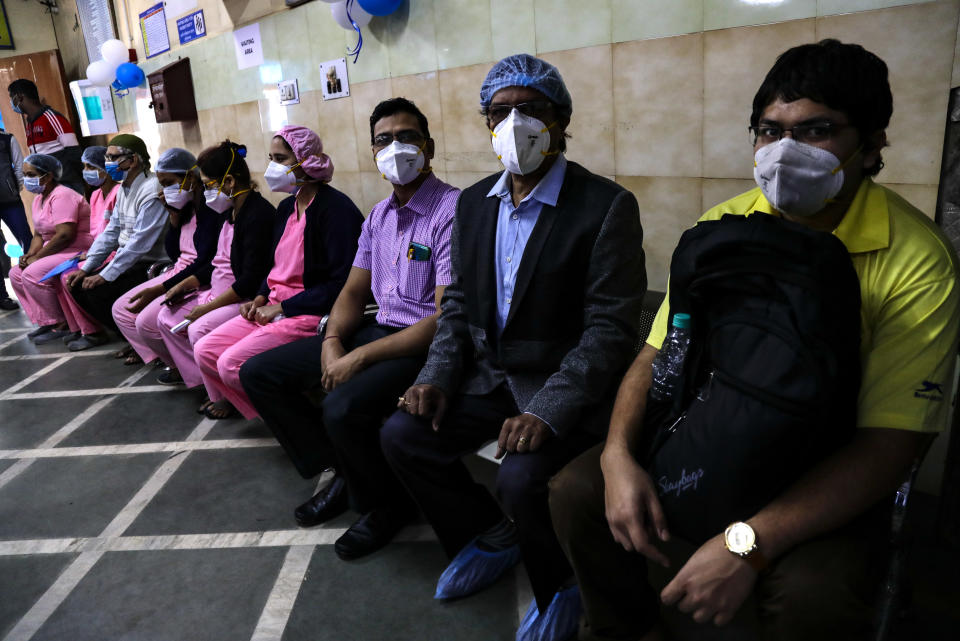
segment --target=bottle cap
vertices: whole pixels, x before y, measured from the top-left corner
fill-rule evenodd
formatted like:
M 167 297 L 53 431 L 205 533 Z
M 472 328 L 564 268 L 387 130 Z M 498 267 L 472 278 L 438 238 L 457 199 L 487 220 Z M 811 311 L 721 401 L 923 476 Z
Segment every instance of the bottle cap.
M 683 313 L 677 313 L 673 315 L 672 322 L 672 326 L 679 328 L 689 328 L 691 319 L 689 314 Z

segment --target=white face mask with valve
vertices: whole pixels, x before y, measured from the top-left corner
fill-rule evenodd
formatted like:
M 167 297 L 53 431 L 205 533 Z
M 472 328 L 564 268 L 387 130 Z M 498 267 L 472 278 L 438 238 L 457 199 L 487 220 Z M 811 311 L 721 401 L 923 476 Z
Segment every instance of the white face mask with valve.
M 843 167 L 858 154 L 859 150 L 843 163 L 831 152 L 809 144 L 797 142 L 790 138 L 781 138 L 778 142 L 769 144 L 759 149 L 755 154 L 754 178 L 766 198 L 775 209 L 785 214 L 798 217 L 810 217 L 822 210 L 840 191 L 844 183 Z
M 163 188 L 164 200 L 169 207 L 180 211 L 186 204 L 192 200 L 193 192 L 181 189 L 180 184 L 174 184 Z
M 527 175 L 537 170 L 549 153 L 551 138 L 548 126 L 538 119 L 520 113 L 517 109 L 513 109 L 508 117 L 499 123 L 492 132 L 492 144 L 495 152 L 506 170 L 512 174 Z
M 415 180 L 420 174 L 425 164 L 425 156 L 421 148 L 411 144 L 401 143 L 396 140 L 376 154 L 377 167 L 383 178 L 396 185 L 406 185 Z
M 264 174 L 265 180 L 270 189 L 274 192 L 289 193 L 294 193 L 298 190 L 297 179 L 293 171 L 294 167 L 284 165 L 271 160 Z

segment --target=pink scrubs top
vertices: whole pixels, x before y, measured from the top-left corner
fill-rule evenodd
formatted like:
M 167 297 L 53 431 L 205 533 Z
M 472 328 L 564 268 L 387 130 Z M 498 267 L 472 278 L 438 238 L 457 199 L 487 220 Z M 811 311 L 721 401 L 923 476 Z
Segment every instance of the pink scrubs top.
M 90 233 L 94 238 L 104 231 L 112 214 L 120 187 L 118 183 L 105 198 L 100 188 L 96 188 L 91 194 L 90 199 Z
M 197 304 L 205 304 L 211 301 L 231 287 L 235 280 L 231 264 L 231 250 L 235 229 L 234 225 L 224 221 L 219 236 L 217 250 L 212 261 L 213 270 L 211 278 L 210 288 L 200 293 Z
M 76 224 L 76 235 L 72 243 L 60 251 L 83 251 L 89 248 L 94 240 L 90 232 L 90 219 L 91 211 L 89 205 L 80 194 L 63 185 L 57 185 L 46 197 L 39 195 L 34 198 L 32 205 L 32 213 L 35 229 L 45 244 L 56 234 L 56 225 L 68 223 Z
M 293 213 L 288 217 L 284 231 L 275 251 L 274 265 L 267 277 L 267 283 L 270 290 L 267 304 L 277 304 L 304 291 L 303 279 L 304 263 L 304 240 L 306 224 L 306 215 L 300 215 L 297 205 L 295 204 Z M 286 331 L 315 330 L 319 317 L 314 315 L 302 315 L 284 319 L 283 323 L 271 323 L 266 329 L 280 328 L 286 324 Z

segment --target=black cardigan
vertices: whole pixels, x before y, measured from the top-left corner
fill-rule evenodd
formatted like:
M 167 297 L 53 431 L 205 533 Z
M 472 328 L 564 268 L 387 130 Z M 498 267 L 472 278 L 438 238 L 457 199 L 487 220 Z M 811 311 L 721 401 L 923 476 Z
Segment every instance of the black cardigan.
M 358 241 L 364 219 L 361 213 L 348 196 L 326 184 L 322 184 L 311 204 L 307 207 L 304 244 L 304 271 L 303 275 L 304 291 L 280 302 L 285 316 L 293 316 L 309 314 L 321 316 L 329 312 L 347 279 L 358 247 Z M 286 227 L 287 221 L 294 211 L 295 195 L 279 203 L 274 230 L 272 257 Z M 269 289 L 265 278 L 257 295 L 269 296 Z
M 197 226 L 193 235 L 193 241 L 197 256 L 187 267 L 162 283 L 163 289 L 167 291 L 190 276 L 196 274 L 212 261 L 216 251 L 219 236 L 223 222 L 223 217 L 202 203 L 197 208 L 194 202 L 188 202 L 180 212 L 180 227 L 170 225 L 165 240 L 165 247 L 169 257 L 176 263 L 180 255 L 180 233 L 182 228 L 194 213 L 196 208 Z
M 234 221 L 231 216 L 232 210 L 225 213 L 225 224 L 231 224 L 235 226 L 230 255 L 231 268 L 235 278 L 232 288 L 241 299 L 252 299 L 271 268 L 273 260 L 273 249 L 271 244 L 272 232 L 276 214 L 274 207 L 258 192 L 252 191 L 246 198 Z M 202 285 L 209 285 L 212 277 L 213 267 L 211 263 L 195 274 Z

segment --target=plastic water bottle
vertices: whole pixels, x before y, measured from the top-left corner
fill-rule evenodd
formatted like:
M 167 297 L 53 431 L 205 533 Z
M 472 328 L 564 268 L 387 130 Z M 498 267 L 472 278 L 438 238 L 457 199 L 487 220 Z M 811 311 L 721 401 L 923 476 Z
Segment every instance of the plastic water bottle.
M 652 365 L 653 373 L 653 378 L 649 395 L 656 401 L 668 401 L 672 399 L 683 374 L 683 366 L 690 341 L 690 314 L 677 313 L 673 315 L 672 325 Z

